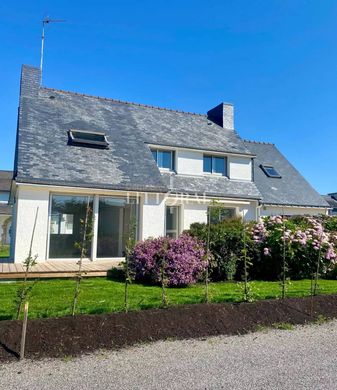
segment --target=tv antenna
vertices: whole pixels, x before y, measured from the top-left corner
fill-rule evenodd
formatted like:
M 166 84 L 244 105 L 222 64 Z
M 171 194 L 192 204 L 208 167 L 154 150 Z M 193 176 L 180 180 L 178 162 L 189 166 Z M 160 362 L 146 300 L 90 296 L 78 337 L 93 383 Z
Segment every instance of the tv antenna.
M 60 23 L 65 22 L 65 20 L 57 19 L 52 19 L 47 16 L 42 21 L 42 33 L 41 48 L 40 67 L 40 86 L 42 83 L 42 77 L 43 63 L 44 49 L 45 31 L 45 27 L 47 24 L 54 23 Z

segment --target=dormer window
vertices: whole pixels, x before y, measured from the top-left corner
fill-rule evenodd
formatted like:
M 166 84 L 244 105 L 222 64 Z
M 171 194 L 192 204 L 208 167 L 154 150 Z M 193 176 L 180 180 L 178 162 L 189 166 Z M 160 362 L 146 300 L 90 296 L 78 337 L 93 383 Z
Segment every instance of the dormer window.
M 152 154 L 154 159 L 156 162 L 158 167 L 161 169 L 173 171 L 175 167 L 174 166 L 175 155 L 174 151 L 166 150 L 155 149 L 151 149 Z
M 210 155 L 204 155 L 203 158 L 203 173 L 220 174 L 226 176 L 227 174 L 227 158 L 225 157 Z
M 278 172 L 273 166 L 267 165 L 263 165 L 261 164 L 260 166 L 263 171 L 268 177 L 273 178 L 281 178 L 281 176 Z
M 73 130 L 68 130 L 69 144 L 79 146 L 84 146 L 96 148 L 102 148 L 106 149 L 109 147 L 109 143 L 107 140 L 105 133 L 89 131 L 71 129 Z

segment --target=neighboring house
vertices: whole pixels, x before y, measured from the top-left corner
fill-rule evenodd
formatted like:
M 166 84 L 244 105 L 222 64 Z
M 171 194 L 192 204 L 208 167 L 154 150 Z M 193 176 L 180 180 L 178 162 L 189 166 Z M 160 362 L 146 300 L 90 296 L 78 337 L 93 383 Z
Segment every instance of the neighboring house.
M 204 115 L 188 113 L 41 87 L 39 69 L 25 65 L 22 69 L 14 181 L 11 197 L 13 204 L 13 261 L 20 262 L 27 256 L 35 217 L 38 208 L 37 222 L 33 245 L 33 253 L 38 255 L 38 260 L 55 259 L 76 259 L 78 252 L 73 245 L 81 239 L 81 223 L 89 206 L 93 214 L 93 237 L 89 257 L 93 260 L 123 256 L 124 243 L 133 222 L 137 220 L 137 239 L 167 235 L 175 237 L 194 222 L 207 222 L 207 208 L 216 200 L 224 206 L 223 217 L 241 216 L 248 220 L 256 220 L 260 214 L 282 213 L 284 207 L 303 214 L 326 214 L 329 206 L 273 146 L 268 146 L 268 153 L 257 148 L 259 144 L 244 142 L 234 130 L 233 105 L 222 103 Z M 283 178 L 263 178 L 268 172 L 272 175 L 272 166 Z M 258 166 L 265 163 L 265 173 Z M 296 182 L 296 189 L 290 190 Z
M 337 215 L 337 193 L 330 193 L 326 195 L 321 196 L 324 198 L 324 199 L 329 205 L 330 206 L 329 215 Z
M 11 183 L 13 175 L 13 171 L 0 171 L 0 245 L 10 245 L 10 241 L 11 215 L 12 215 L 11 206 L 8 204 L 11 187 Z

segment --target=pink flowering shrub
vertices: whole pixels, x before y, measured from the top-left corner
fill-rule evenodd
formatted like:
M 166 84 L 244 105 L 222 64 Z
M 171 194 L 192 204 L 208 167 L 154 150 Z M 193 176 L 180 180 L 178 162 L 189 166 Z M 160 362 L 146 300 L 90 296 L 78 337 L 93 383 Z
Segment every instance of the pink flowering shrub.
M 197 239 L 185 234 L 176 239 L 167 237 L 151 238 L 137 243 L 134 249 L 130 262 L 130 267 L 135 276 L 136 280 L 145 282 L 158 283 L 161 281 L 161 275 L 162 267 L 164 267 L 164 275 L 168 286 L 186 286 L 197 282 L 206 269 L 208 260 L 202 243 Z
M 315 271 L 318 257 L 320 257 L 320 267 L 321 273 L 326 273 L 334 268 L 337 260 L 337 237 L 336 233 L 327 231 L 324 227 L 321 219 L 312 217 L 289 217 L 274 216 L 262 218 L 258 223 L 254 224 L 251 230 L 253 241 L 260 255 L 254 262 L 256 277 L 260 277 L 266 279 L 276 279 L 280 273 L 282 265 L 283 252 L 284 244 L 286 249 L 286 259 L 288 267 L 288 273 L 291 278 L 304 278 L 311 277 Z

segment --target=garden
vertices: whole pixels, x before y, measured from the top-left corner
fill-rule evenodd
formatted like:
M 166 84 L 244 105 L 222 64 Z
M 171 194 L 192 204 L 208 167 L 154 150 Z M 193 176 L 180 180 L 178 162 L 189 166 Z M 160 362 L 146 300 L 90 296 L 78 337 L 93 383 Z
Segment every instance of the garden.
M 269 325 L 279 322 L 299 323 L 337 316 L 337 217 L 287 217 L 277 216 L 262 218 L 257 222 L 246 222 L 241 219 L 228 219 L 215 223 L 217 213 L 221 214 L 221 208 L 215 205 L 211 210 L 207 223 L 196 223 L 176 238 L 162 237 L 136 242 L 132 231 L 126 240 L 125 260 L 120 269 L 112 270 L 107 278 L 85 279 L 79 261 L 79 271 L 73 279 L 17 282 L 0 285 L 0 333 L 0 342 L 7 347 L 0 350 L 0 359 L 16 353 L 21 329 L 22 309 L 25 303 L 29 302 L 29 321 L 27 341 L 28 356 L 58 356 L 62 354 L 74 354 L 91 349 L 128 345 L 138 342 L 171 337 L 201 337 L 205 335 L 242 333 L 254 329 L 259 325 Z M 83 223 L 83 241 L 77 245 L 81 258 L 85 257 L 91 232 L 85 228 L 91 224 Z M 26 261 L 27 275 L 36 258 L 30 253 Z M 97 326 L 105 329 L 105 336 L 93 329 Z M 73 342 L 74 338 L 83 346 L 77 348 Z M 88 335 L 87 330 L 92 327 L 93 334 Z M 62 331 L 55 330 L 56 324 Z

